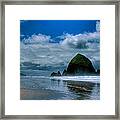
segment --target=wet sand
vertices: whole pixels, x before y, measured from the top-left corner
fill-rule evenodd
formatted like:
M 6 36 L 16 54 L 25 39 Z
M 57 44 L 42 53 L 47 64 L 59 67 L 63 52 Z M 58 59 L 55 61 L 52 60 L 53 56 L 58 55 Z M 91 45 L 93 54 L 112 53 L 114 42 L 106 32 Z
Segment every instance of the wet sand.
M 53 100 L 62 99 L 63 96 L 64 98 L 64 94 L 59 92 L 59 93 L 58 95 L 58 91 L 49 90 L 48 88 L 48 90 L 44 89 L 45 90 L 41 89 L 37 90 L 36 89 L 32 90 L 34 89 L 29 90 L 31 89 L 20 89 L 20 97 L 21 95 L 20 99 L 23 100 L 34 100 L 32 99 L 37 100 Z
M 21 77 L 20 92 L 20 99 L 23 100 L 99 100 L 100 98 L 100 83 L 98 82 L 83 81 L 65 80 L 61 80 L 57 78 L 58 79 L 51 79 L 47 77 Z M 94 79 L 93 77 L 89 79 L 91 80 Z M 84 79 L 83 77 L 82 79 Z

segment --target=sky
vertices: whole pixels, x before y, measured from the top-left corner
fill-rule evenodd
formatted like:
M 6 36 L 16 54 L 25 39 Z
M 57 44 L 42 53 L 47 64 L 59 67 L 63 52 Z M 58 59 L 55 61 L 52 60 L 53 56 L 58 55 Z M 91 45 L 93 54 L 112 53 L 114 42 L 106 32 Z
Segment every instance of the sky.
M 96 30 L 96 20 L 21 20 L 20 23 L 20 29 L 21 37 L 23 38 L 22 34 L 23 36 L 24 34 L 24 37 L 30 36 L 30 35 L 42 33 L 41 34 L 49 35 L 53 38 L 54 38 L 61 35 L 61 34 L 66 33 L 73 34 L 77 34 L 87 32 L 95 32 Z
M 80 53 L 84 55 L 90 59 L 96 69 L 99 69 L 100 65 L 100 21 L 98 20 L 21 20 L 20 23 L 20 41 L 21 47 L 20 45 L 21 53 L 21 62 L 30 62 L 40 64 L 41 68 L 46 66 L 55 68 L 55 70 L 63 69 L 66 68 L 70 60 L 78 53 Z

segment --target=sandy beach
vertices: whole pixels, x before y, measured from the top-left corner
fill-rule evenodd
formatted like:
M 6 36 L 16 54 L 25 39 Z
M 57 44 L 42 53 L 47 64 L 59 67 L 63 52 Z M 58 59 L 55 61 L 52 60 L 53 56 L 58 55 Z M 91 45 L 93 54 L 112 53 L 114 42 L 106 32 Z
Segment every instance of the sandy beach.
M 59 92 L 59 93 L 58 95 L 58 91 L 49 90 L 43 89 L 45 90 L 41 89 L 38 90 L 34 89 L 35 90 L 31 89 L 32 90 L 28 89 L 20 89 L 20 99 L 23 100 L 34 100 L 32 99 L 37 100 L 41 100 L 39 99 L 44 100 L 48 100 L 46 99 L 51 100 L 56 100 L 60 98 L 62 99 L 63 96 L 64 98 L 64 94 Z

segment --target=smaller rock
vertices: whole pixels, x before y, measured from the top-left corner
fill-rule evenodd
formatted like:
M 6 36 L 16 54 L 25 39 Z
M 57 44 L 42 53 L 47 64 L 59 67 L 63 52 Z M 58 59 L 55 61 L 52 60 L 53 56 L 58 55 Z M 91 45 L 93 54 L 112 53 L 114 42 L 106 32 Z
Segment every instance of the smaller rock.
M 52 71 L 51 76 L 56 76 L 57 73 L 53 72 Z
M 60 70 L 59 72 L 58 70 L 57 76 L 61 76 Z
M 52 72 L 51 75 L 52 76 L 61 76 L 61 74 L 59 70 L 56 74 L 56 72 Z
M 64 76 L 68 75 L 67 74 L 67 70 L 65 68 L 62 74 Z

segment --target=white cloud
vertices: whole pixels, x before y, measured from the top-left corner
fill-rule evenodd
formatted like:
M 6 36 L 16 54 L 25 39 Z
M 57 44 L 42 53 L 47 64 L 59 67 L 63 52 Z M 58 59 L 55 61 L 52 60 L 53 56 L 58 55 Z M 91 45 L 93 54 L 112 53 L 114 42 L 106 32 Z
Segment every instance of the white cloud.
M 49 41 L 51 38 L 51 36 L 43 35 L 44 34 L 39 34 L 37 35 L 33 34 L 33 35 L 27 38 L 28 39 L 25 38 L 22 40 L 24 44 L 42 44 L 49 43 Z
M 80 49 L 87 49 L 92 47 L 92 48 L 96 46 L 96 45 L 94 44 L 99 43 L 100 39 L 100 33 L 99 32 L 95 32 L 91 33 L 86 33 L 74 35 L 70 34 L 67 33 L 57 37 L 62 40 L 60 40 L 60 45 L 63 47 L 75 48 Z M 41 45 L 48 44 L 46 45 L 50 44 L 49 41 L 53 41 L 51 37 L 51 36 L 44 35 L 42 34 L 37 34 L 39 35 L 32 34 L 34 35 L 29 36 L 31 37 L 25 38 L 21 41 L 25 44 L 37 44 Z
M 68 34 L 64 34 L 64 37 L 63 35 L 60 37 L 65 39 L 62 41 L 61 40 L 61 45 L 64 46 L 70 47 L 83 49 L 84 48 L 88 48 L 92 45 L 87 44 L 90 43 L 99 43 L 100 37 L 100 36 L 99 32 L 96 32 L 92 33 L 87 33 L 74 35 L 70 34 L 66 33 Z

